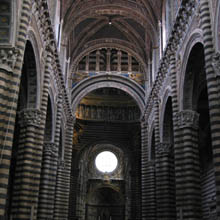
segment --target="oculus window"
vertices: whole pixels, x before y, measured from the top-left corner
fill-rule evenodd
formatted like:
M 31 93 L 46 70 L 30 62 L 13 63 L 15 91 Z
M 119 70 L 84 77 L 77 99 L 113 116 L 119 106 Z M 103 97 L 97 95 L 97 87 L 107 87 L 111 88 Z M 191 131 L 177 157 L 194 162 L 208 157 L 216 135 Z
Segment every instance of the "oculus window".
M 109 151 L 104 151 L 100 153 L 96 156 L 95 161 L 96 168 L 101 172 L 108 173 L 113 172 L 116 168 L 118 164 L 118 160 L 115 154 Z

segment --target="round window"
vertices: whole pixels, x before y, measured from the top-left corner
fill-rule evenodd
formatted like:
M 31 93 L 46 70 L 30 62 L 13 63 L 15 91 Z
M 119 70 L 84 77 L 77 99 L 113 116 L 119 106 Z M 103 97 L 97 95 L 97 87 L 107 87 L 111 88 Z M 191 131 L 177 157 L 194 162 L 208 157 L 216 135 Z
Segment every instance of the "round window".
M 106 172 L 108 173 L 113 172 L 116 168 L 118 164 L 118 160 L 115 154 L 109 151 L 104 151 L 100 153 L 96 156 L 95 163 L 95 164 L 98 170 L 102 172 Z

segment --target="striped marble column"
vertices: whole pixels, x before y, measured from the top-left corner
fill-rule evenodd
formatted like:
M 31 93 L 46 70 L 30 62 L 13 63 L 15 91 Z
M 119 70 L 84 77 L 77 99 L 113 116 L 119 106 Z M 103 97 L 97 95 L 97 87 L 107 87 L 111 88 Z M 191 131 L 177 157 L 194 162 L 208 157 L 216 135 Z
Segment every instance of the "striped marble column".
M 56 174 L 57 156 L 57 145 L 53 143 L 45 143 L 44 141 L 43 145 L 42 168 L 41 173 L 41 177 L 39 193 L 39 204 L 37 216 L 37 219 L 52 219 L 51 216 L 53 209 L 53 203 L 55 183 L 56 177 L 55 179 Z M 50 80 L 51 71 L 52 63 L 52 50 L 50 49 L 50 45 L 46 45 L 45 55 L 45 66 L 44 81 L 42 93 L 41 106 L 41 110 L 43 113 L 43 119 L 42 121 L 44 129 L 45 129 L 46 118 L 47 114 L 48 100 L 48 96 Z
M 175 54 L 176 49 L 176 45 L 171 45 L 168 51 L 169 60 L 170 64 L 170 68 L 172 91 L 172 101 L 173 119 L 174 141 L 174 151 L 175 171 L 176 193 L 176 211 L 177 219 L 200 219 L 201 212 L 200 177 L 199 159 L 198 144 L 198 113 L 191 111 L 184 110 L 186 111 L 179 112 L 178 98 L 177 91 L 177 64 Z
M 157 219 L 167 219 L 168 215 L 164 199 L 164 188 L 167 188 L 168 186 L 162 184 L 167 184 L 166 180 L 165 182 L 164 179 L 164 174 L 162 169 L 161 171 L 161 163 L 163 160 L 161 157 L 161 148 L 160 137 L 159 118 L 159 102 L 158 97 L 155 97 L 154 99 L 154 103 L 155 121 L 154 120 L 155 128 L 155 172 L 156 192 L 156 209 Z
M 77 200 L 78 184 L 77 180 L 78 180 L 79 171 L 80 170 L 75 167 L 77 165 L 73 162 L 72 163 L 71 177 L 70 184 L 70 189 L 69 206 L 69 220 L 76 220 L 77 218 L 76 212 Z M 75 159 L 74 155 L 73 157 L 73 160 Z M 73 154 L 75 154 L 74 151 Z
M 148 135 L 147 133 L 148 129 L 147 125 L 145 121 L 145 119 L 144 118 L 142 122 L 141 120 L 141 142 L 142 146 L 141 151 L 141 164 L 142 182 L 142 218 L 143 220 L 147 219 L 147 199 L 147 188 L 146 184 L 148 176 L 147 178 L 146 174 L 147 168 L 146 166 L 149 159 L 148 158 Z
M 38 202 L 38 198 L 39 190 L 41 169 L 42 157 L 43 143 L 44 129 L 42 126 L 42 112 L 37 109 L 25 109 L 19 113 L 20 137 L 18 147 L 15 175 L 13 188 L 12 207 L 12 213 L 11 218 L 17 220 L 32 219 L 36 219 L 36 211 Z
M 155 190 L 155 170 L 154 163 L 153 161 L 149 161 L 148 140 L 148 127 L 145 121 L 141 121 L 141 128 L 142 152 L 141 162 L 142 188 L 142 220 L 155 220 L 156 218 L 156 209 Z
M 177 88 L 177 64 L 175 54 L 176 49 L 171 47 L 170 47 L 167 55 L 169 58 L 170 69 L 171 81 L 171 86 L 172 102 L 173 122 L 173 127 L 174 147 L 173 145 L 174 151 L 174 157 L 175 171 L 176 191 L 176 215 L 178 220 L 181 220 L 183 216 L 182 217 L 182 213 L 181 200 L 182 202 L 181 193 L 181 186 L 179 181 L 178 183 L 178 178 L 181 177 L 181 167 L 178 167 L 178 161 L 177 159 L 179 155 L 181 155 L 182 146 L 181 148 L 182 138 L 181 133 L 179 129 L 178 123 L 175 119 L 179 111 L 178 95 Z
M 18 155 L 15 174 L 15 182 L 13 191 L 12 208 L 12 215 L 14 219 L 36 219 L 37 213 L 38 200 L 39 192 L 40 181 L 40 177 L 42 162 L 42 157 L 44 137 L 46 119 L 48 99 L 48 91 L 50 80 L 51 63 L 52 59 L 52 54 L 48 45 L 45 50 L 45 70 L 43 87 L 42 94 L 41 105 L 40 110 L 34 109 L 26 109 L 20 113 L 20 124 L 21 134 L 19 142 L 18 151 Z
M 217 213 L 217 219 L 220 219 L 220 189 L 219 185 L 220 181 L 220 162 L 219 164 L 220 158 L 220 98 L 219 94 L 220 94 L 218 83 L 216 75 L 219 75 L 214 70 L 212 64 L 212 59 L 215 51 L 213 42 L 215 42 L 213 38 L 214 34 L 212 30 L 212 26 L 211 11 L 212 10 L 208 0 L 200 0 L 200 12 L 201 26 L 203 31 L 203 35 L 205 63 L 205 68 L 207 83 L 207 88 L 209 104 L 210 123 L 212 139 L 213 155 L 214 168 L 215 172 L 216 182 L 216 191 Z
M 68 218 L 69 199 L 70 189 L 70 179 L 71 171 L 72 153 L 72 149 L 73 133 L 73 129 L 75 120 L 73 119 L 69 119 L 66 123 L 64 147 L 65 147 L 64 154 L 64 160 L 59 162 L 57 174 L 56 189 L 55 205 L 54 214 L 54 220 L 58 220 L 62 219 L 63 220 L 67 220 Z
M 180 137 L 178 145 L 178 149 L 176 149 L 175 155 L 176 189 L 176 202 L 177 210 L 179 211 L 178 215 L 178 219 L 201 219 L 201 200 L 200 177 L 200 165 L 199 161 L 198 138 L 198 130 L 199 114 L 191 110 L 184 110 L 177 113 L 175 119 L 180 132 Z
M 31 0 L 27 0 L 25 1 L 20 1 L 21 6 L 20 19 L 18 22 L 19 24 L 16 39 L 15 48 L 0 48 L 0 85 L 1 83 L 0 92 L 0 128 L 1 126 L 0 133 L 0 189 L 0 219 L 2 219 L 5 214 L 5 207 L 6 203 L 9 172 L 12 148 L 16 113 L 18 97 L 20 80 L 21 71 L 23 64 L 23 59 L 25 48 L 27 32 L 29 24 L 29 20 L 31 9 Z
M 58 148 L 56 144 L 49 142 L 44 142 L 43 151 L 42 167 L 41 172 L 41 177 L 40 188 L 39 197 L 38 210 L 37 219 L 48 220 L 53 220 L 54 205 L 55 193 L 56 175 L 57 171 Z
M 147 180 L 145 184 L 147 189 L 146 194 L 147 199 L 145 202 L 147 211 L 146 215 L 146 219 L 149 220 L 155 220 L 157 219 L 156 214 L 156 194 L 155 175 L 155 161 L 148 161 L 146 165 L 146 172 Z
M 62 109 L 62 93 L 58 94 L 56 102 L 57 106 L 56 117 L 55 134 L 55 139 L 54 137 L 55 143 L 58 147 L 59 150 L 60 140 L 60 131 L 61 127 Z M 58 205 L 56 205 L 59 201 L 56 200 L 60 198 L 57 195 L 58 190 L 59 192 L 60 183 L 56 180 L 58 180 L 58 171 L 60 168 L 61 164 L 60 160 L 61 160 L 59 157 L 60 155 L 58 155 L 57 161 L 56 174 L 55 191 L 54 197 L 54 201 L 53 218 L 55 218 L 56 209 L 54 208 Z M 58 153 L 59 154 L 59 151 Z
M 46 142 L 44 142 L 44 148 L 42 165 L 41 180 L 40 190 L 39 201 L 38 215 L 38 219 L 53 219 L 54 207 L 55 194 L 56 184 L 57 169 L 58 159 L 58 150 L 61 122 L 61 96 L 62 95 L 58 94 L 57 105 L 57 112 L 55 130 L 55 134 L 54 143 Z
M 131 195 L 131 219 L 136 220 L 138 216 L 137 215 L 137 207 L 136 207 L 138 200 L 137 202 L 136 191 L 136 186 L 137 188 L 136 181 L 136 177 L 137 179 L 136 175 L 137 175 L 135 171 L 135 170 L 134 166 L 133 168 L 130 172 L 131 183 L 131 187 L 130 191 Z M 135 152 L 132 152 L 133 157 L 136 157 Z
M 156 183 L 157 211 L 157 215 L 158 219 L 162 219 L 167 220 L 176 219 L 175 198 L 175 188 L 174 167 L 174 161 L 172 157 L 172 145 L 168 143 L 161 143 L 157 146 L 156 163 Z
M 60 134 L 61 126 L 62 112 L 63 108 L 62 110 L 62 95 L 60 92 L 57 96 L 56 105 L 57 105 L 56 112 L 56 118 L 55 133 L 54 141 L 55 143 L 58 147 L 59 149 L 60 139 Z

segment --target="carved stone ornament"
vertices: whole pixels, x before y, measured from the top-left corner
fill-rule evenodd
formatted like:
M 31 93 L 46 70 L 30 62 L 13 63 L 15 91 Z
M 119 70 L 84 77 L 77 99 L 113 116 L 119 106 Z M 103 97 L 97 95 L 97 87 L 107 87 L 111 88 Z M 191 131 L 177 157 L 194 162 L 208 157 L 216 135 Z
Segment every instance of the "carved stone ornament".
M 220 52 L 217 52 L 213 54 L 212 57 L 212 65 L 214 69 L 216 76 L 220 76 Z
M 155 160 L 151 160 L 147 162 L 146 165 L 148 167 L 154 168 L 155 164 Z
M 178 55 L 176 61 L 176 71 L 178 74 L 181 70 L 181 68 L 182 60 L 180 55 Z
M 32 125 L 38 127 L 41 125 L 42 114 L 40 110 L 38 109 L 26 109 L 19 112 L 19 123 L 22 125 Z
M 199 120 L 199 114 L 197 112 L 190 110 L 184 110 L 182 111 L 177 113 L 176 116 L 177 123 L 179 127 L 180 128 L 187 127 L 191 127 L 198 128 Z
M 74 116 L 69 113 L 69 115 L 67 117 L 67 123 L 68 125 L 66 126 L 72 125 L 70 126 L 74 126 L 74 125 L 76 121 L 76 116 Z
M 217 213 L 210 213 L 210 215 L 209 219 L 212 220 L 217 220 Z
M 211 197 L 208 203 L 209 207 L 209 219 L 212 220 L 217 220 L 216 204 L 216 196 L 212 196 L 214 197 Z
M 157 153 L 160 154 L 170 154 L 172 150 L 172 144 L 168 143 L 160 143 L 157 148 Z
M 64 160 L 63 159 L 59 159 L 61 160 L 58 160 L 58 166 L 60 169 L 64 170 L 66 165 Z
M 81 104 L 83 105 L 78 105 L 78 107 L 76 113 L 77 118 L 84 119 L 95 120 L 114 121 L 138 121 L 140 118 L 140 113 L 138 107 L 113 107 L 111 106 L 107 107 L 91 105 L 87 105 Z
M 9 71 L 11 71 L 14 67 L 17 57 L 19 53 L 19 50 L 15 48 L 1 48 L 0 51 L 0 64 L 1 68 L 3 68 Z
M 140 121 L 142 130 L 143 129 L 147 129 L 148 126 L 147 123 L 145 116 L 141 116 Z
M 50 154 L 52 156 L 57 156 L 58 149 L 56 144 L 54 143 L 49 142 L 45 142 L 44 145 L 43 149 L 45 150 L 43 150 L 45 154 Z

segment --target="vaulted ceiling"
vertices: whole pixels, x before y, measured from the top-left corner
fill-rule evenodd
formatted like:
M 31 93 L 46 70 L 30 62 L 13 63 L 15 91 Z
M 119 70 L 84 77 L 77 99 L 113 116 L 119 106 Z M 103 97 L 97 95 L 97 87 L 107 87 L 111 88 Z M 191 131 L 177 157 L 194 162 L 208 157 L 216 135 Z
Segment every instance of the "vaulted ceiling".
M 67 45 L 68 50 L 67 53 L 70 58 L 70 66 L 78 65 L 75 63 L 79 61 L 80 57 L 91 51 L 93 51 L 99 48 L 113 48 L 126 51 L 137 59 L 146 68 L 148 59 L 152 48 L 157 48 L 159 43 L 158 28 L 158 20 L 161 20 L 161 10 L 163 1 L 159 0 L 62 0 L 63 37 L 64 41 L 63 44 Z

